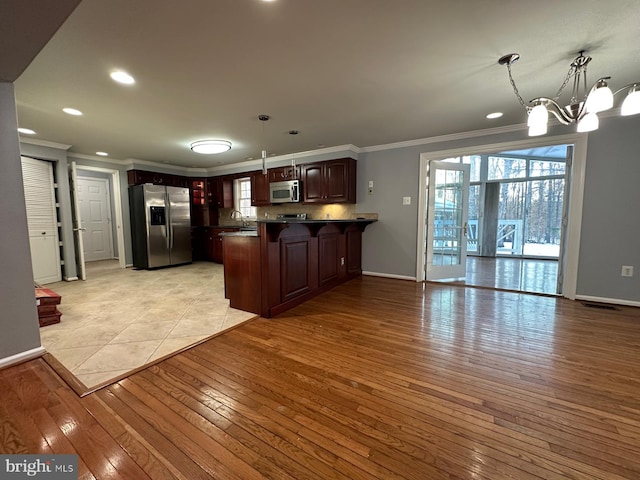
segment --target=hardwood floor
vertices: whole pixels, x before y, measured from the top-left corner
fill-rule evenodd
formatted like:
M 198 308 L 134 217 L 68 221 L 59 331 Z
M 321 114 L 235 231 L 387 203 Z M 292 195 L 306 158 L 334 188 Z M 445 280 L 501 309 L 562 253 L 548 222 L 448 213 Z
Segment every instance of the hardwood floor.
M 371 277 L 362 277 L 341 286 L 271 320 L 257 319 L 80 399 L 41 359 L 0 371 L 1 453 L 78 453 L 81 478 L 132 479 L 489 479 L 640 479 L 640 309 L 621 307 L 618 311 L 592 308 L 565 299 Z

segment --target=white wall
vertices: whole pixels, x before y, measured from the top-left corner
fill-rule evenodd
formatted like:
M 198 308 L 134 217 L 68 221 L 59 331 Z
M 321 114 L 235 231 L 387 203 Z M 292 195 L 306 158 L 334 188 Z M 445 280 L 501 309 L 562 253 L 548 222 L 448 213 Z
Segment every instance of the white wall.
M 43 353 L 40 340 L 28 235 L 21 164 L 14 91 L 13 84 L 0 82 L 0 191 L 3 197 L 0 206 L 0 282 L 0 367 L 33 357 Z

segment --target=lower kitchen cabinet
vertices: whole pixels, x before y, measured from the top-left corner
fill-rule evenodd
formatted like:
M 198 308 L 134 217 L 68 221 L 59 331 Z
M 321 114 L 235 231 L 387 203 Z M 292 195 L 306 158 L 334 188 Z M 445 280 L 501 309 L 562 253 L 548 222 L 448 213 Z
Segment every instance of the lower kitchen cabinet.
M 195 240 L 192 236 L 192 243 L 194 246 L 194 260 L 196 259 L 210 261 L 218 263 L 223 263 L 223 242 L 222 238 L 219 234 L 223 232 L 234 232 L 239 231 L 240 228 L 230 227 L 209 226 L 211 227 L 202 227 L 199 229 L 199 234 L 195 235 Z M 198 257 L 195 256 L 197 251 Z
M 362 233 L 365 227 L 376 220 L 355 219 L 351 220 L 311 220 L 302 222 L 258 221 L 257 237 L 224 236 L 225 290 L 233 308 L 249 311 L 265 317 L 275 316 L 329 289 L 361 274 Z

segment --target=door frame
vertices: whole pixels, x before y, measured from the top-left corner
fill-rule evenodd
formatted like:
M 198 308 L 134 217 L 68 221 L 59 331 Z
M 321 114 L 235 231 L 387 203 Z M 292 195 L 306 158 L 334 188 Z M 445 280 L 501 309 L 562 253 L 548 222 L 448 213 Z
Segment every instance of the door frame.
M 110 212 L 114 207 L 111 197 L 111 188 L 110 186 L 111 182 L 109 177 L 89 177 L 81 175 L 78 175 L 78 180 L 90 181 L 94 181 L 102 183 L 105 187 L 107 207 Z M 108 247 L 110 259 L 114 259 L 115 255 L 113 241 L 113 221 L 112 216 L 109 211 L 109 232 Z
M 120 173 L 118 170 L 99 167 L 95 167 L 76 164 L 76 169 L 79 171 L 90 171 L 104 173 L 111 175 L 110 183 L 114 193 L 111 195 L 111 200 L 114 213 L 114 219 L 116 227 L 116 232 L 118 251 L 119 268 L 126 268 L 125 247 L 121 194 L 120 183 Z
M 572 300 L 576 298 L 578 265 L 582 217 L 588 134 L 574 134 L 546 137 L 539 137 L 521 140 L 430 152 L 420 153 L 420 170 L 418 216 L 416 277 L 416 281 L 421 282 L 425 280 L 425 260 L 424 249 L 425 237 L 424 228 L 419 227 L 425 224 L 427 193 L 426 175 L 428 170 L 428 163 L 432 160 L 441 160 L 447 158 L 468 155 L 494 153 L 507 150 L 514 150 L 554 145 L 572 144 L 574 148 L 570 171 L 568 176 L 569 184 L 564 186 L 570 190 L 568 199 L 566 237 L 561 254 L 563 260 L 562 271 L 564 272 L 562 296 Z

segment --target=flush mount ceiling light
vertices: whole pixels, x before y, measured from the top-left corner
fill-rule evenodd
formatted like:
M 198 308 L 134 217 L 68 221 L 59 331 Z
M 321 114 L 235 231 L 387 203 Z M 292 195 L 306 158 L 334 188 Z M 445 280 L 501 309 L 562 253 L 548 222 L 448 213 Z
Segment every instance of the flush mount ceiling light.
M 231 142 L 224 140 L 200 140 L 202 141 L 197 141 L 190 144 L 191 150 L 197 153 L 204 154 L 213 154 L 222 153 L 230 150 L 232 145 Z
M 499 118 L 503 116 L 503 113 L 501 112 L 494 112 L 486 115 L 486 118 L 489 119 L 495 119 Z
M 102 156 L 108 156 L 108 153 L 107 152 L 99 151 L 95 153 L 97 154 L 95 155 Z
M 19 133 L 31 135 L 37 134 L 36 133 L 33 129 L 24 128 L 21 127 L 17 129 Z
M 632 115 L 640 113 L 640 82 L 632 83 L 621 88 L 614 93 L 608 87 L 608 80 L 612 77 L 602 77 L 587 91 L 587 66 L 592 59 L 581 52 L 570 65 L 569 70 L 562 84 L 553 98 L 545 97 L 537 97 L 525 103 L 517 88 L 511 72 L 511 67 L 521 56 L 516 53 L 509 54 L 499 58 L 498 63 L 507 67 L 510 81 L 514 92 L 522 106 L 527 110 L 528 118 L 529 136 L 535 136 L 547 133 L 547 125 L 550 111 L 563 125 L 577 124 L 577 132 L 586 132 L 596 130 L 600 124 L 597 113 L 613 108 L 614 96 L 623 91 L 628 93 L 621 107 L 621 115 Z M 564 107 L 560 106 L 557 102 L 562 92 L 573 77 L 572 95 L 569 104 Z

